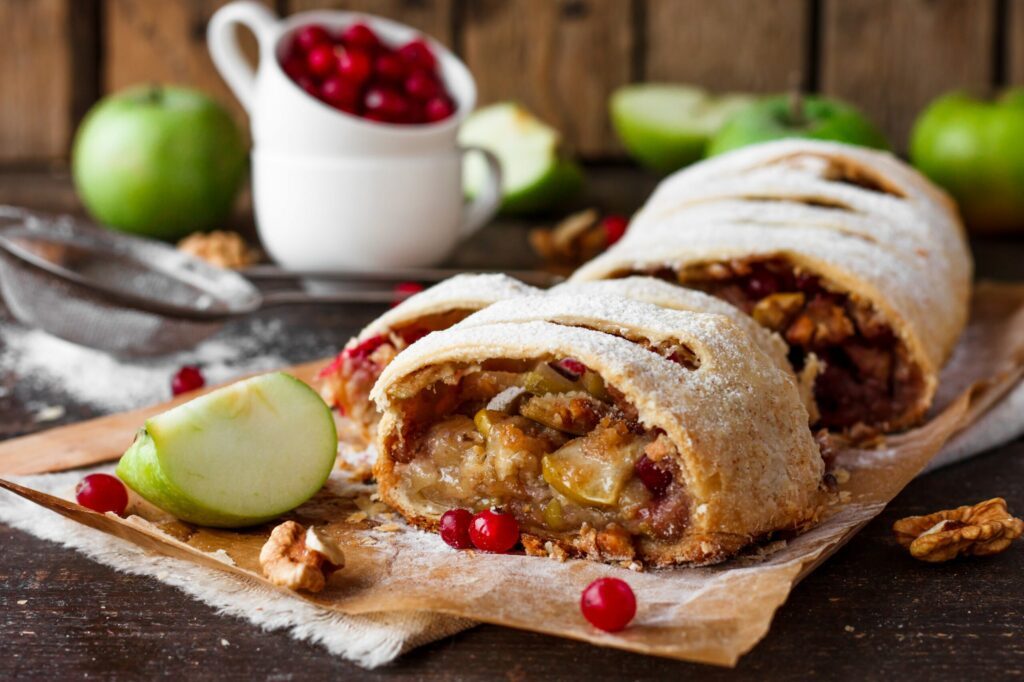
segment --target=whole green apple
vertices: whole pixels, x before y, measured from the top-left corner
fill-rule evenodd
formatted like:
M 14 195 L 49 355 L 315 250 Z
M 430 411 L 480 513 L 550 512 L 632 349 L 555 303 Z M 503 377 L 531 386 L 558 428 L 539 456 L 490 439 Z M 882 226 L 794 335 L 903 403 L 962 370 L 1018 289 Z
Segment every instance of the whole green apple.
M 950 192 L 958 202 L 966 223 L 971 230 L 982 232 L 1003 232 L 1024 229 L 1024 89 L 1009 90 L 995 101 L 980 100 L 963 93 L 951 93 L 936 99 L 918 118 L 911 133 L 910 156 L 913 164 L 927 176 Z
M 231 117 L 219 104 L 201 92 L 177 87 L 148 86 L 132 89 L 104 98 L 89 111 L 76 134 L 72 152 L 72 167 L 75 184 L 87 209 L 96 220 L 118 230 L 173 241 L 196 230 L 213 228 L 227 218 L 245 176 L 247 161 L 246 141 Z
M 707 155 L 711 156 L 752 144 L 793 137 L 834 141 L 887 150 L 889 145 L 881 132 L 858 109 L 838 100 L 817 96 L 780 95 L 765 98 L 736 113 L 725 124 L 712 138 L 708 146 Z

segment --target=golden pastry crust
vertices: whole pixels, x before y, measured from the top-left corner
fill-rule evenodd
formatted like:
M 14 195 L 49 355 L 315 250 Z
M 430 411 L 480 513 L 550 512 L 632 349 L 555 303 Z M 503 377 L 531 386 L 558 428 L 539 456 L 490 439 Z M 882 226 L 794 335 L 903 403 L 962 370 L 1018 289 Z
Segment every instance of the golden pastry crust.
M 967 320 L 972 264 L 960 221 L 950 200 L 915 171 L 888 154 L 836 144 L 802 140 L 791 140 L 754 146 L 703 162 L 666 179 L 632 222 L 626 237 L 609 251 L 580 268 L 571 279 L 578 282 L 669 270 L 680 274 L 717 263 L 775 260 L 820 277 L 830 290 L 840 292 L 877 310 L 920 370 L 922 388 L 913 405 L 881 428 L 903 428 L 922 418 L 932 402 L 940 371 Z
M 791 374 L 799 389 L 802 401 L 807 409 L 812 422 L 817 419 L 817 410 L 813 396 L 813 383 L 816 375 L 814 371 L 797 374 L 788 360 L 788 346 L 780 335 L 760 325 L 744 312 L 727 302 L 700 291 L 682 288 L 652 277 L 634 276 L 626 278 L 564 283 L 552 288 L 551 295 L 565 294 L 619 296 L 648 303 L 672 310 L 720 314 L 726 316 L 749 335 L 752 341 L 773 360 L 778 367 Z
M 478 324 L 470 318 L 450 330 L 434 333 L 400 355 L 383 373 L 372 395 L 383 415 L 377 437 L 379 456 L 375 471 L 383 499 L 412 522 L 431 529 L 440 516 L 403 493 L 393 454 L 404 431 L 400 402 L 453 372 L 468 372 L 490 359 L 522 360 L 575 358 L 597 373 L 636 409 L 639 423 L 649 429 L 662 429 L 675 447 L 679 466 L 690 501 L 685 534 L 668 544 L 643 538 L 638 544 L 638 558 L 652 565 L 720 561 L 761 536 L 776 530 L 797 528 L 814 521 L 822 505 L 823 461 L 807 426 L 807 415 L 790 376 L 775 365 L 734 322 L 721 315 L 668 311 L 641 303 L 588 296 L 592 310 L 555 316 L 557 321 L 494 322 Z M 685 343 L 696 356 L 699 366 L 691 370 L 622 337 L 594 330 L 602 318 L 616 321 L 621 335 L 654 339 L 668 334 Z M 539 300 L 530 297 L 516 302 L 523 310 L 535 308 Z

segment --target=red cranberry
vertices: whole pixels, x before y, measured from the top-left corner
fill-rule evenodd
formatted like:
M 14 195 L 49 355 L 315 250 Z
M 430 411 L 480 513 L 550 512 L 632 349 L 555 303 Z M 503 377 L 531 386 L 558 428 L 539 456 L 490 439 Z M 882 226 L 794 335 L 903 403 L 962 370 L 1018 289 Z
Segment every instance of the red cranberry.
M 558 368 L 564 372 L 572 376 L 572 378 L 578 378 L 586 372 L 587 368 L 582 362 L 573 358 L 564 358 L 557 363 Z
M 380 46 L 380 41 L 377 35 L 370 27 L 363 23 L 356 23 L 343 30 L 340 37 L 346 46 L 371 51 Z
M 302 78 L 308 77 L 305 60 L 300 56 L 291 56 L 282 63 L 282 68 L 291 79 L 297 81 Z
M 128 504 L 128 496 L 126 488 L 122 482 L 114 476 L 103 473 L 87 475 L 76 487 L 75 491 L 77 503 L 99 513 L 113 512 L 119 515 L 124 514 Z
M 321 86 L 319 94 L 324 101 L 337 108 L 352 112 L 356 111 L 360 94 L 358 86 L 347 80 L 337 76 L 332 76 L 325 80 Z
M 337 70 L 340 75 L 352 81 L 357 84 L 361 84 L 370 77 L 372 69 L 372 65 L 370 57 L 365 52 L 356 50 L 339 50 L 337 57 Z
M 606 244 L 609 246 L 620 240 L 624 235 L 628 227 L 629 221 L 623 215 L 607 215 L 603 220 L 601 225 L 605 235 Z
M 426 102 L 425 113 L 426 120 L 430 122 L 436 122 L 447 118 L 454 113 L 454 104 L 446 97 L 436 97 Z
M 296 35 L 295 42 L 303 51 L 308 52 L 318 45 L 327 44 L 331 41 L 328 33 L 325 28 L 319 25 L 309 25 L 299 29 Z
M 415 294 L 423 291 L 425 287 L 423 285 L 416 282 L 401 282 L 394 286 L 393 291 L 395 295 L 395 299 L 392 304 L 392 307 L 396 306 L 407 298 Z
M 345 349 L 341 354 L 356 361 L 364 360 L 379 347 L 388 341 L 387 337 L 384 334 L 371 337 L 350 348 Z
M 321 96 L 321 88 L 318 87 L 315 80 L 307 76 L 303 76 L 297 79 L 296 78 L 296 83 L 305 91 L 309 94 L 315 97 Z
M 509 551 L 519 542 L 519 525 L 515 518 L 510 514 L 492 510 L 486 510 L 473 515 L 469 529 L 469 533 L 473 544 L 479 549 L 487 552 L 502 553 Z
M 473 547 L 473 542 L 470 537 L 470 526 L 473 515 L 466 509 L 457 508 L 446 511 L 441 517 L 439 524 L 441 538 L 450 546 L 456 549 L 468 549 Z
M 433 76 L 422 71 L 414 71 L 405 81 L 404 86 L 405 92 L 412 97 L 421 100 L 429 100 L 443 94 L 441 85 Z
M 333 48 L 329 45 L 325 44 L 315 46 L 307 55 L 306 60 L 307 69 L 313 74 L 322 77 L 329 75 L 335 71 L 337 63 L 337 59 Z
M 773 273 L 763 266 L 756 266 L 746 280 L 745 285 L 748 294 L 757 299 L 763 298 L 773 294 L 780 290 L 780 285 L 779 278 Z
M 654 497 L 661 497 L 672 482 L 672 473 L 658 466 L 658 464 L 644 455 L 634 465 L 635 474 Z
M 373 120 L 379 120 L 387 122 L 400 122 L 407 114 L 409 109 L 407 100 L 396 91 L 386 87 L 374 86 L 368 89 L 364 97 L 363 103 L 367 113 L 367 117 Z
M 586 620 L 599 629 L 609 632 L 616 632 L 626 627 L 636 614 L 636 598 L 630 586 L 622 580 L 615 578 L 601 578 L 591 583 L 582 593 L 580 604 L 581 611 Z
M 431 49 L 423 39 L 416 39 L 399 48 L 398 53 L 401 58 L 408 64 L 429 71 L 433 71 L 436 67 L 436 59 Z
M 205 380 L 198 367 L 191 365 L 187 365 L 180 368 L 178 372 L 172 377 L 171 386 L 172 394 L 175 396 L 202 388 L 205 384 Z
M 374 65 L 374 72 L 379 79 L 395 82 L 403 81 L 408 71 L 407 67 L 402 59 L 392 52 L 387 52 L 378 55 L 375 60 Z

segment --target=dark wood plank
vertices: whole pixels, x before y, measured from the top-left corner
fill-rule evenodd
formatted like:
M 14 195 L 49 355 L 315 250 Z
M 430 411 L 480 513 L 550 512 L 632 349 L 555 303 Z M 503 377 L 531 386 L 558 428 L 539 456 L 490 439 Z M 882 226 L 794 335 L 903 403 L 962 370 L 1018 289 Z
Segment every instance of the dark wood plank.
M 948 90 L 962 88 L 981 93 L 987 92 L 993 80 L 993 44 L 996 28 L 996 0 L 900 0 L 823 0 L 821 28 L 821 67 L 823 91 L 850 101 L 865 110 L 884 130 L 897 150 L 905 149 L 909 131 L 915 117 L 930 100 Z
M 732 90 L 762 92 L 780 91 L 790 86 L 795 75 L 805 85 L 809 76 L 808 54 L 810 23 L 810 2 L 803 0 L 720 0 L 713 2 L 698 0 L 647 0 L 645 12 L 645 33 L 646 41 L 643 76 L 647 81 L 666 81 L 698 84 L 717 91 Z
M 454 0 L 286 0 L 288 13 L 317 9 L 341 9 L 369 13 L 393 19 L 416 28 L 433 37 L 450 47 L 453 45 L 454 9 Z
M 0 5 L 0 103 L 0 162 L 27 162 L 50 161 L 65 157 L 71 141 L 74 103 L 72 62 L 74 53 L 71 37 L 72 0 L 4 0 Z
M 607 100 L 612 91 L 630 80 L 634 34 L 632 30 L 630 3 L 619 0 L 474 0 L 464 4 L 463 33 L 464 57 L 477 79 L 481 104 L 514 99 L 562 131 L 569 147 L 587 157 L 602 157 L 617 151 L 607 114 Z
M 1024 0 L 1005 0 L 1006 13 L 1002 23 L 1003 37 L 1004 37 L 1003 54 L 997 57 L 1003 59 L 1004 77 L 1007 84 L 1018 86 L 1024 85 Z
M 133 85 L 156 83 L 188 85 L 205 91 L 229 107 L 240 124 L 247 125 L 247 120 L 241 108 L 213 65 L 206 46 L 206 25 L 213 12 L 228 0 L 163 0 L 157 3 L 146 0 L 104 0 L 104 88 L 108 93 Z M 255 41 L 247 31 L 241 31 L 240 38 L 243 48 L 255 63 L 256 49 Z M 272 5 L 271 0 L 263 0 L 265 4 Z

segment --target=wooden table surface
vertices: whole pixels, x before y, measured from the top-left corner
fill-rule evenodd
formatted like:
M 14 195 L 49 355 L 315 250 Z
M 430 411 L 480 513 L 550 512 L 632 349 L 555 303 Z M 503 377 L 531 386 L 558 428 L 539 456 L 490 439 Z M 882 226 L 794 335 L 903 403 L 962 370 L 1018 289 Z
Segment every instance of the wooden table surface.
M 139 678 L 238 679 L 405 678 L 428 679 L 638 679 L 699 676 L 703 679 L 804 679 L 812 675 L 830 679 L 999 679 L 1024 676 L 1024 544 L 996 557 L 932 566 L 913 561 L 896 544 L 889 529 L 894 519 L 1001 496 L 1006 498 L 1012 511 L 1024 511 L 1024 439 L 916 480 L 852 541 L 798 586 L 779 612 L 768 636 L 732 670 L 661 660 L 493 626 L 481 626 L 414 651 L 387 667 L 369 672 L 338 659 L 317 646 L 295 641 L 283 632 L 262 632 L 243 621 L 225 616 L 154 580 L 122 574 L 0 523 L 0 679 Z M 380 311 L 372 307 L 332 308 L 297 307 L 277 313 L 285 332 L 265 349 L 296 363 L 325 355 Z M 79 210 L 64 175 L 35 173 L 0 176 L 0 201 L 56 210 Z M 464 248 L 459 260 L 465 264 L 519 266 L 528 258 L 521 222 L 491 226 Z M 9 390 L 0 394 L 0 439 L 35 430 L 27 401 L 67 404 L 62 424 L 96 415 L 96 407 L 69 402 L 67 396 Z M 622 212 L 634 209 L 654 180 L 624 168 L 595 171 L 591 191 L 597 205 Z M 1024 280 L 1024 241 L 1004 240 L 974 243 L 979 276 Z M 15 390 L 23 377 L 0 375 L 0 386 Z M 249 320 L 230 331 L 240 332 L 260 320 Z

